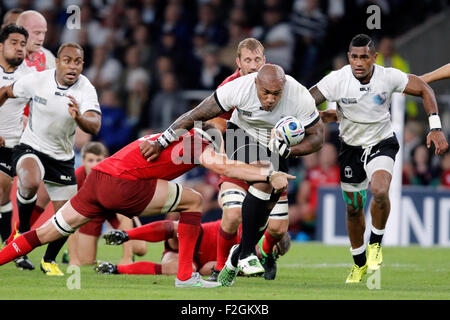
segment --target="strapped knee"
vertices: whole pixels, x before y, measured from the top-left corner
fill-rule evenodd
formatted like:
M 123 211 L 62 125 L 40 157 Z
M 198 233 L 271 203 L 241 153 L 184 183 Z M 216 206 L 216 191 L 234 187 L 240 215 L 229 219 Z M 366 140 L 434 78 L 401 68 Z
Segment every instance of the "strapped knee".
M 58 232 L 64 236 L 68 236 L 72 234 L 75 230 L 66 222 L 62 216 L 61 210 L 58 210 L 55 214 L 51 219 L 52 222 Z
M 342 191 L 343 197 L 347 205 L 353 206 L 353 207 L 355 210 L 359 210 L 360 208 L 359 204 L 358 203 L 358 194 L 361 196 L 362 200 L 362 208 L 360 209 L 364 209 L 367 199 L 367 190 L 360 190 L 362 191 L 353 192 L 353 197 L 351 198 L 347 195 L 345 191 Z

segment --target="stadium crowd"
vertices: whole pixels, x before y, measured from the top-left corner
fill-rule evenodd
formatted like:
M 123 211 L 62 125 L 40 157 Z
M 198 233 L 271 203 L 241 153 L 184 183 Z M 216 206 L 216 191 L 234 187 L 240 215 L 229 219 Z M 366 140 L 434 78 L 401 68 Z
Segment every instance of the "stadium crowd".
M 145 0 L 135 1 L 113 0 L 5 0 L 0 3 L 1 18 L 11 8 L 33 9 L 42 13 L 47 20 L 48 29 L 44 46 L 55 54 L 61 43 L 75 41 L 83 47 L 85 54 L 84 73 L 96 88 L 102 112 L 102 126 L 98 135 L 92 136 L 78 132 L 75 146 L 78 152 L 76 167 L 81 164 L 81 147 L 91 140 L 98 140 L 106 145 L 111 154 L 143 134 L 163 131 L 172 121 L 195 105 L 236 69 L 235 60 L 237 44 L 246 37 L 255 37 L 263 43 L 267 62 L 278 64 L 306 87 L 310 87 L 331 70 L 336 70 L 346 64 L 346 46 L 353 35 L 360 29 L 366 31 L 366 5 L 375 4 L 382 8 L 383 34 L 367 32 L 377 40 L 382 65 L 390 65 L 409 73 L 408 63 L 394 53 L 392 39 L 441 10 L 446 3 L 442 1 L 421 1 L 413 6 L 406 0 L 232 0 Z M 327 143 L 320 152 L 291 161 L 291 170 L 298 178 L 288 189 L 290 206 L 290 230 L 292 234 L 300 233 L 308 239 L 313 237 L 318 187 L 324 185 L 339 185 L 337 126 L 330 124 L 327 128 Z M 450 157 L 448 153 L 440 159 L 430 153 L 425 144 L 426 124 L 414 113 L 415 101 L 409 101 L 405 121 L 403 163 L 403 184 L 450 188 Z M 206 211 L 204 221 L 220 218 L 221 211 L 217 203 L 217 175 L 197 167 L 184 177 L 185 182 L 204 194 Z M 72 4 L 80 7 L 80 28 L 70 29 L 65 26 L 70 14 L 65 9 Z

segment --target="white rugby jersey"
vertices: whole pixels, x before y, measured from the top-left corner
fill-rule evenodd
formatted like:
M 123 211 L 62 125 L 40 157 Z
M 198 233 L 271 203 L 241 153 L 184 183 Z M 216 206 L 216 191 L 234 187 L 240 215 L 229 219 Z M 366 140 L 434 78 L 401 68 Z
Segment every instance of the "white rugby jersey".
M 72 85 L 68 87 L 64 87 L 57 83 L 55 75 L 55 69 L 50 69 L 22 78 L 13 84 L 13 92 L 14 96 L 19 97 L 30 98 L 30 113 L 29 120 L 19 143 L 28 144 L 36 150 L 46 154 L 57 160 L 70 160 L 74 155 L 73 149 L 75 130 L 77 125 L 74 119 L 70 115 L 68 111 L 68 105 L 70 101 L 67 95 L 72 95 L 78 103 L 81 115 L 87 111 L 93 111 L 101 113 L 95 88 L 85 76 L 80 75 L 77 81 Z
M 6 100 L 4 104 L 0 108 L 0 134 L 5 140 L 5 146 L 11 149 L 14 145 L 18 144 L 23 131 L 23 115 L 24 109 L 29 99 L 27 98 L 11 98 Z M 35 69 L 27 66 L 25 62 L 23 62 L 12 72 L 6 72 L 0 65 L 0 87 L 8 86 L 23 77 L 30 76 L 34 73 L 37 73 Z
M 295 116 L 305 128 L 311 125 L 318 121 L 320 116 L 316 108 L 314 99 L 307 89 L 290 76 L 286 74 L 286 82 L 283 90 L 281 99 L 272 111 L 266 111 L 262 109 L 261 104 L 258 98 L 255 80 L 257 72 L 244 76 L 240 77 L 218 88 L 215 93 L 216 100 L 223 110 L 228 111 L 235 107 L 231 117 L 230 121 L 245 131 L 263 145 L 267 147 L 270 139 L 270 134 L 272 129 L 279 120 L 287 116 Z
M 406 73 L 394 68 L 387 68 L 374 64 L 374 71 L 369 83 L 365 84 L 361 84 L 353 75 L 350 65 L 345 66 L 339 70 L 330 73 L 317 83 L 317 87 L 326 99 L 337 103 L 337 114 L 339 121 L 340 137 L 347 145 L 367 147 L 374 145 L 383 140 L 393 135 L 393 131 L 389 109 L 392 93 L 397 92 L 403 92 L 408 82 L 408 77 Z

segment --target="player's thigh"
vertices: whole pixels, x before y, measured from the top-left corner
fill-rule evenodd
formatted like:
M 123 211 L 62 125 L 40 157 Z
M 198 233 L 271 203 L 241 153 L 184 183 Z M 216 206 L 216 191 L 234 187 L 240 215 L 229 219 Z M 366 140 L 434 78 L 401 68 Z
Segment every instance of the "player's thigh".
M 19 159 L 16 166 L 17 184 L 19 189 L 35 189 L 36 193 L 42 180 L 44 175 L 44 171 L 43 166 L 41 162 L 37 156 L 33 155 L 26 155 Z
M 13 179 L 8 175 L 2 171 L 0 171 L 0 205 L 7 204 L 10 200 L 10 194 L 12 186 Z
M 95 263 L 96 256 L 97 250 L 98 237 L 81 233 L 79 232 L 77 244 L 77 254 L 81 265 L 90 265 Z

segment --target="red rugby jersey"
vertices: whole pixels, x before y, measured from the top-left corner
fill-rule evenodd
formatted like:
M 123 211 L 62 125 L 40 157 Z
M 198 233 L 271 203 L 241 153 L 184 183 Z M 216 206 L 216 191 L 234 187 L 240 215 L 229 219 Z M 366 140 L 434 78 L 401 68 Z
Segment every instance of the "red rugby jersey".
M 80 190 L 82 186 L 83 186 L 86 179 L 86 171 L 84 167 L 85 166 L 81 166 L 77 168 L 75 172 L 77 185 L 77 189 Z
M 208 141 L 201 138 L 192 130 L 180 137 L 178 141 L 171 143 L 168 147 L 164 149 L 156 160 L 148 162 L 142 155 L 140 149 L 140 144 L 146 140 L 155 141 L 162 133 L 143 137 L 129 144 L 111 156 L 96 165 L 93 170 L 101 171 L 115 177 L 123 178 L 132 180 L 145 179 L 158 179 L 171 180 L 178 177 L 187 172 L 199 164 L 197 159 L 209 143 Z

